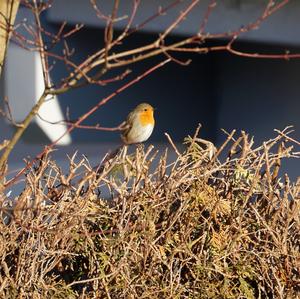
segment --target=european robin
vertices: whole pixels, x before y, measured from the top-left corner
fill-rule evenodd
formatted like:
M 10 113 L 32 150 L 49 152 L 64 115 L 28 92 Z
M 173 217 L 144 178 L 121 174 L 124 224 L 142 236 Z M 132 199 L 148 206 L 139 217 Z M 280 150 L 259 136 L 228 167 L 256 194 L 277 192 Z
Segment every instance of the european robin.
M 132 111 L 128 115 L 126 120 L 124 132 L 122 133 L 121 137 L 124 143 L 128 145 L 130 144 L 141 143 L 145 141 L 149 138 L 153 131 L 155 122 L 154 117 L 154 108 L 150 105 L 146 103 L 141 103 Z

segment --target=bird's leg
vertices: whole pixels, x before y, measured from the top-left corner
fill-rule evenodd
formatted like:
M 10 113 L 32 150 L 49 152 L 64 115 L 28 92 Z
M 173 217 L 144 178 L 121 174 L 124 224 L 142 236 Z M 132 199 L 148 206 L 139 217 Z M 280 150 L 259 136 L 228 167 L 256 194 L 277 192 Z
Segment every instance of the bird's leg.
M 143 143 L 138 143 L 137 146 L 138 150 L 141 151 L 142 151 L 144 147 Z

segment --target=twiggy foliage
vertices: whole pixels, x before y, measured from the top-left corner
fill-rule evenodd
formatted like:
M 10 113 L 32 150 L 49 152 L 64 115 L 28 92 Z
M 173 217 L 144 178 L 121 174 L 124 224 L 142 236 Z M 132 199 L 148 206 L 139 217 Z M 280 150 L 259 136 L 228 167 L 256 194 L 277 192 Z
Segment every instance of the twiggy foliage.
M 293 146 L 299 146 L 299 142 L 292 139 L 287 130 L 277 131 L 278 136 L 257 147 L 253 146 L 253 140 L 243 133 L 235 140 L 233 131 L 217 151 L 210 143 L 205 143 L 196 136 L 187 138 L 185 151 L 179 154 L 175 162 L 168 164 L 168 152 L 158 156 L 153 147 L 144 148 L 138 147 L 132 155 L 127 154 L 127 147 L 123 149 L 99 171 L 93 169 L 84 157 L 80 162 L 75 155 L 70 159 L 69 173 L 63 173 L 57 164 L 47 154 L 27 173 L 25 190 L 16 200 L 13 208 L 8 207 L 8 199 L 2 201 L 2 215 L 7 223 L 1 222 L 0 239 L 1 270 L 0 275 L 0 298 L 296 298 L 300 295 L 299 242 L 300 221 L 299 216 L 299 184 L 292 183 L 287 176 L 280 178 L 279 171 L 282 158 L 299 158 L 299 153 L 293 151 Z M 225 161 L 221 162 L 220 153 L 229 153 Z M 109 194 L 110 199 L 104 199 L 104 194 Z

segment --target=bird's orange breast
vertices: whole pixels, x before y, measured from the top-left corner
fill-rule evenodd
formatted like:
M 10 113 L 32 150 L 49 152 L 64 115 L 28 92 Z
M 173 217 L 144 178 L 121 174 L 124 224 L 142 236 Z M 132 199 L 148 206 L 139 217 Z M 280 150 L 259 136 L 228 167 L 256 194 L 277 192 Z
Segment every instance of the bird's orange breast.
M 154 118 L 153 111 L 144 111 L 146 112 L 141 112 L 141 113 L 139 117 L 141 125 L 144 126 L 151 124 L 154 125 L 155 121 Z

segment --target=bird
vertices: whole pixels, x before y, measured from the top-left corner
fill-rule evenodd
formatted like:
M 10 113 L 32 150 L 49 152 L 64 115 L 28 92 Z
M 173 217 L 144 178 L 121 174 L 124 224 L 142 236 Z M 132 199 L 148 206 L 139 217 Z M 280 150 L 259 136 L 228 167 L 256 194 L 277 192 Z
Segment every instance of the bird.
M 145 142 L 151 135 L 153 131 L 155 123 L 154 114 L 154 108 L 150 104 L 146 103 L 142 103 L 136 106 L 134 110 L 129 113 L 125 122 L 124 132 L 121 134 L 121 138 L 125 145 L 135 144 Z
M 119 154 L 123 147 L 127 148 L 127 145 L 136 144 L 140 144 L 148 139 L 151 135 L 153 131 L 155 123 L 154 114 L 154 108 L 150 104 L 146 103 L 141 103 L 132 110 L 128 115 L 126 120 L 119 126 L 122 131 L 121 138 L 124 144 L 120 146 L 115 150 L 107 155 L 103 161 L 98 165 L 93 168 L 97 174 L 96 178 L 98 178 L 103 172 L 105 165 L 111 161 L 115 156 Z

